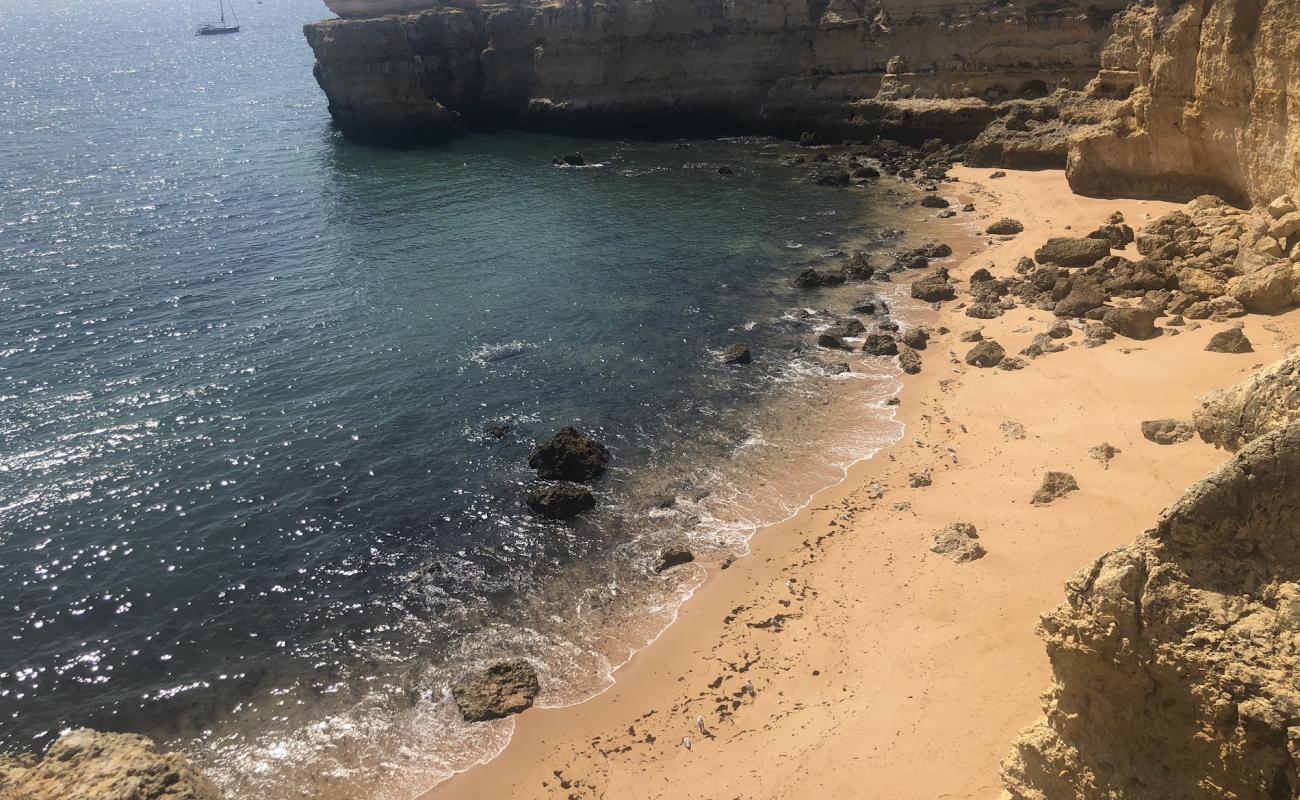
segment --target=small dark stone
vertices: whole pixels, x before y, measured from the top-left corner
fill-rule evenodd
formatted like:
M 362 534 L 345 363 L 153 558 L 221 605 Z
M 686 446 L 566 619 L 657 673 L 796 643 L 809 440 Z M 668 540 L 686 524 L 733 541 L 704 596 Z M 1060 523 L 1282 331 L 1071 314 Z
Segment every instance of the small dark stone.
M 829 349 L 838 349 L 845 350 L 849 349 L 843 339 L 829 332 L 824 332 L 818 335 L 817 344 L 821 347 Z
M 657 560 L 654 568 L 655 572 L 661 573 L 680 565 L 694 561 L 694 556 L 692 552 L 683 548 L 677 547 L 669 547 L 665 549 Z
M 752 355 L 748 346 L 738 343 L 727 347 L 721 354 L 721 359 L 724 364 L 748 364 L 752 362 Z
M 735 174 L 733 168 L 727 165 L 722 165 L 717 168 L 717 174 L 721 176 L 731 176 Z
M 1042 483 L 1031 498 L 1031 503 L 1035 505 L 1045 505 L 1073 491 L 1077 491 L 1079 487 L 1076 479 L 1069 473 L 1054 471 L 1049 471 L 1044 476 Z

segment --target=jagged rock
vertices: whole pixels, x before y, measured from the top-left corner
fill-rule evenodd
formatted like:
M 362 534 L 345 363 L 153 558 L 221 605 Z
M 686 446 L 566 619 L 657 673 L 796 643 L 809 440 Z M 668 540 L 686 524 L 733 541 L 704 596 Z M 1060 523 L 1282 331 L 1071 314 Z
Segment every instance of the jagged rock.
M 743 344 L 738 343 L 730 346 L 723 350 L 720 357 L 723 363 L 728 364 L 748 364 L 752 362 L 752 355 L 748 346 Z
M 1095 279 L 1081 277 L 1072 281 L 1069 293 L 1056 304 L 1053 310 L 1057 316 L 1081 318 L 1091 310 L 1103 307 L 1108 298 L 1107 293 Z
M 1005 420 L 999 424 L 999 429 L 1007 439 L 1023 440 L 1026 435 L 1026 430 L 1022 424 L 1011 420 Z
M 861 251 L 857 251 L 852 255 L 843 268 L 843 272 L 848 278 L 856 280 L 867 280 L 873 277 L 876 271 L 874 266 L 870 262 L 867 255 Z
M 887 307 L 883 300 L 873 296 L 857 299 L 849 306 L 852 312 L 862 314 L 873 316 L 887 312 Z
M 1044 476 L 1040 487 L 1036 490 L 1031 499 L 1031 503 L 1035 505 L 1046 505 L 1061 497 L 1079 489 L 1077 481 L 1071 474 L 1058 471 L 1048 471 Z
M 1024 731 L 1001 768 L 1007 797 L 1013 800 L 1040 800 L 1044 798 L 1178 800 L 1193 798 L 1294 798 L 1297 794 L 1294 747 L 1295 712 L 1300 708 L 1300 651 L 1293 645 L 1300 629 L 1300 553 L 1297 523 L 1300 500 L 1300 423 L 1257 438 L 1228 463 L 1193 486 L 1130 546 L 1110 552 L 1084 569 L 1067 584 L 1067 600 L 1043 618 L 1038 630 L 1046 645 L 1054 677 L 1043 704 L 1045 717 Z
M 1211 352 L 1240 354 L 1241 353 L 1253 352 L 1253 348 L 1249 340 L 1240 328 L 1230 328 L 1230 329 L 1218 332 L 1212 336 L 1205 350 Z
M 898 354 L 897 341 L 891 334 L 876 332 L 865 337 L 862 350 L 869 355 L 878 356 L 893 356 Z
M 900 367 L 905 374 L 918 374 L 921 370 L 921 359 L 918 353 L 912 349 L 903 349 L 899 354 L 898 358 Z
M 903 343 L 912 348 L 918 350 L 925 350 L 928 345 L 929 335 L 928 329 L 921 327 L 913 327 L 903 332 L 900 338 Z
M 981 319 L 985 320 L 992 319 L 1002 316 L 1005 312 L 999 306 L 991 303 L 973 303 L 965 309 L 965 316 L 976 319 Z
M 1194 414 L 1195 429 L 1205 442 L 1234 451 L 1261 436 L 1300 420 L 1300 350 L 1231 387 L 1209 393 L 1201 399 L 1201 406 Z
M 963 357 L 966 364 L 982 368 L 996 367 L 1005 357 L 1005 349 L 993 339 L 987 339 L 979 342 Z
M 678 547 L 669 547 L 664 550 L 656 561 L 654 568 L 655 573 L 661 573 L 678 566 L 694 561 L 694 554 L 689 550 Z
M 1022 223 L 1018 220 L 1010 218 L 1003 218 L 991 224 L 986 229 L 986 233 L 993 235 L 1015 235 L 1023 232 L 1024 228 Z
M 1102 322 L 1115 333 L 1130 339 L 1143 340 L 1152 338 L 1159 334 L 1154 324 L 1158 315 L 1154 311 L 1138 307 L 1110 308 L 1102 318 Z
M 910 488 L 922 488 L 932 486 L 932 480 L 930 472 L 928 469 L 922 472 L 909 474 L 908 484 Z
M 934 533 L 931 551 L 944 556 L 957 563 L 965 563 L 976 560 L 986 555 L 986 550 L 978 541 L 978 535 L 975 527 L 969 523 L 958 522 L 950 524 L 943 529 Z
M 1187 422 L 1175 419 L 1144 420 L 1141 424 L 1141 430 L 1144 437 L 1150 441 L 1163 445 L 1170 445 L 1184 442 L 1190 440 L 1195 432 L 1193 426 Z
M 1111 254 L 1109 242 L 1097 239 L 1082 238 L 1058 237 L 1050 239 L 1034 253 L 1034 260 L 1040 264 L 1051 264 L 1069 268 L 1078 268 L 1089 267 Z
M 1279 261 L 1258 268 L 1228 281 L 1227 288 L 1229 295 L 1239 301 L 1245 309 L 1253 313 L 1270 314 L 1282 312 L 1300 303 L 1300 264 L 1283 261 Z
M 970 343 L 982 341 L 984 337 L 981 329 L 974 329 L 963 332 L 959 337 L 959 340 L 964 343 Z
M 610 455 L 604 445 L 592 438 L 582 434 L 572 427 L 565 427 L 531 453 L 528 460 L 529 467 L 535 469 L 539 478 L 550 480 L 565 480 L 577 482 L 584 482 L 600 476 L 609 462 Z
M 1013 356 L 1006 356 L 998 363 L 998 368 L 1007 371 L 1014 371 L 1022 369 L 1029 365 L 1024 359 Z
M 49 748 L 43 758 L 28 756 L 14 758 L 0 757 L 0 798 L 16 800 L 221 800 L 221 795 L 213 782 L 195 768 L 190 759 L 178 752 L 161 753 L 150 739 L 134 734 L 100 732 L 83 728 L 64 733 Z
M 572 519 L 594 508 L 596 504 L 595 498 L 591 491 L 584 487 L 568 484 L 554 484 L 531 489 L 526 497 L 526 503 L 531 511 L 538 516 L 549 519 L 562 520 Z
M 1130 226 L 1121 224 L 1107 224 L 1088 234 L 1088 238 L 1097 239 L 1107 241 L 1112 249 L 1122 250 L 1135 240 L 1134 232 Z
M 463 719 L 468 722 L 483 722 L 502 718 L 519 713 L 531 707 L 540 690 L 537 673 L 529 662 L 522 659 L 509 659 L 492 665 L 481 673 L 466 678 L 453 685 L 452 694 Z

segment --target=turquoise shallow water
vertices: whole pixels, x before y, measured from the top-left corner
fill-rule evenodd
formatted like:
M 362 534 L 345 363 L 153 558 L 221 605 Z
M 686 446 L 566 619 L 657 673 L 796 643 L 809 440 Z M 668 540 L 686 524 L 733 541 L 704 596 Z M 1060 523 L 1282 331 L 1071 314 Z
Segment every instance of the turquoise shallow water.
M 208 2 L 8 0 L 0 20 L 0 591 L 0 748 L 38 751 L 61 729 L 80 725 L 144 732 L 191 751 L 234 796 L 404 797 L 501 745 L 510 725 L 460 726 L 444 695 L 449 676 L 499 654 L 526 654 L 543 669 L 544 703 L 572 702 L 605 685 L 611 667 L 668 621 L 699 573 L 653 576 L 648 564 L 663 543 L 687 542 L 702 553 L 742 552 L 753 526 L 782 518 L 846 464 L 898 435 L 880 401 L 894 389 L 892 364 L 852 381 L 827 379 L 806 347 L 810 328 L 781 316 L 788 306 L 837 302 L 791 288 L 795 265 L 902 220 L 883 192 L 818 188 L 776 158 L 790 147 L 762 140 L 677 143 L 592 142 L 513 134 L 475 136 L 436 150 L 381 150 L 350 144 L 332 130 L 299 27 L 325 14 L 315 0 L 237 5 L 245 28 L 237 37 L 192 37 Z M 575 526 L 536 523 L 522 507 L 528 448 L 559 426 L 576 423 L 602 437 L 616 454 L 613 474 L 600 485 L 602 511 Z M 749 370 L 721 367 L 715 349 L 743 338 L 758 356 Z M 576 148 L 600 166 L 557 170 L 550 157 Z M 649 497 L 678 494 L 679 510 L 649 512 Z M 500 441 L 482 435 L 484 426 L 506 422 L 514 431 Z

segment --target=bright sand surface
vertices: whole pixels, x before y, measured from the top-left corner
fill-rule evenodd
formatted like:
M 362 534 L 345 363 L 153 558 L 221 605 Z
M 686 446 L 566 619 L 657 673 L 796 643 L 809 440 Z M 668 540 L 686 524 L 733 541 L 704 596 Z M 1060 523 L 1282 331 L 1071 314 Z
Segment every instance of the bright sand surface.
M 1256 352 L 1233 355 L 1203 351 L 1210 336 L 1232 323 L 1205 322 L 1197 329 L 1142 342 L 1118 338 L 1097 349 L 1077 347 L 1033 360 L 1020 372 L 966 367 L 959 333 L 978 327 L 1014 354 L 1055 321 L 1051 313 L 1021 307 L 989 322 L 964 317 L 966 275 L 985 265 L 1001 278 L 1050 235 L 1084 235 L 1119 210 L 1135 229 L 1177 206 L 1160 202 L 1099 200 L 1073 196 L 1060 171 L 1017 172 L 989 181 L 989 170 L 957 168 L 941 193 L 978 207 L 954 221 L 983 226 L 1004 215 L 1023 221 L 1026 231 L 1010 239 L 993 238 L 951 268 L 960 294 L 932 319 L 952 332 L 932 338 L 919 375 L 905 378 L 899 415 L 907 430 L 899 443 L 851 469 L 844 483 L 819 493 L 802 513 L 753 537 L 751 555 L 722 570 L 715 564 L 682 567 L 709 570 L 709 579 L 682 609 L 677 622 L 618 672 L 616 685 L 591 701 L 567 708 L 531 710 L 518 717 L 513 741 L 498 758 L 438 786 L 426 800 L 506 798 L 709 798 L 919 798 L 995 798 L 1000 790 L 998 767 L 1020 728 L 1039 717 L 1039 695 L 1049 686 L 1050 666 L 1034 630 L 1039 615 L 1062 600 L 1064 581 L 1104 552 L 1129 543 L 1190 485 L 1229 456 L 1199 441 L 1161 447 L 1142 438 L 1139 422 L 1162 417 L 1189 418 L 1203 392 L 1235 383 L 1300 340 L 1300 313 L 1243 320 Z M 962 565 L 929 552 L 934 532 L 957 520 L 974 524 L 988 555 Z M 1082 489 L 1043 507 L 1028 502 L 1046 469 L 1075 475 Z M 1088 449 L 1106 441 L 1121 450 L 1107 465 L 1089 456 Z M 928 470 L 933 485 L 910 489 L 908 475 Z M 1003 432 L 1007 419 L 1024 426 L 1023 440 Z

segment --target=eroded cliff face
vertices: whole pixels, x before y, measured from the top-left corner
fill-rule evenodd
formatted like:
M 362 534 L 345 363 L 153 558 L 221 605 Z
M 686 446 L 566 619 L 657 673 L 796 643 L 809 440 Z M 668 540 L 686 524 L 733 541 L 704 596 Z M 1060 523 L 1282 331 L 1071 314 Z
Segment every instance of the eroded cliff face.
M 305 32 L 317 58 L 316 74 L 340 126 L 349 134 L 427 137 L 454 133 L 468 124 L 498 124 L 588 132 L 726 130 L 796 131 L 805 128 L 862 136 L 882 132 L 957 139 L 973 137 L 1000 113 L 999 103 L 1018 98 L 1043 96 L 1063 85 L 1078 89 L 1096 77 L 1111 18 L 1128 0 L 1058 1 L 1028 5 L 948 0 L 586 0 L 493 2 L 462 6 L 418 0 L 330 0 L 339 12 L 354 16 L 412 3 L 431 6 L 415 13 L 326 21 L 306 26 Z
M 1066 603 L 1044 617 L 1040 629 L 1053 665 L 1054 683 L 1044 702 L 1045 718 L 1024 731 L 1002 768 L 1008 797 L 1018 800 L 1106 799 L 1159 800 L 1286 798 L 1300 797 L 1300 556 L 1300 423 L 1258 437 L 1225 466 L 1194 486 L 1132 545 L 1104 556 L 1068 583 Z
M 1300 4 L 1293 0 L 1143 0 L 1128 11 L 1105 55 L 1137 57 L 1138 86 L 1122 113 L 1104 129 L 1080 138 L 1072 147 L 1068 170 L 1071 186 L 1082 193 L 1107 195 L 1189 197 L 1209 191 L 1241 203 L 1264 203 L 1296 189 L 1300 179 L 1300 69 Z

